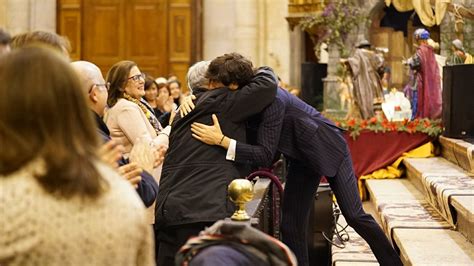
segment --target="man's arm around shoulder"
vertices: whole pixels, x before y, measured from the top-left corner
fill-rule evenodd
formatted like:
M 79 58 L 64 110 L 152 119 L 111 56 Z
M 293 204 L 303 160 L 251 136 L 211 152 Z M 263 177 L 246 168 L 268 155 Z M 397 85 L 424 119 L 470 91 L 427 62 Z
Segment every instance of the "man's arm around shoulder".
M 229 117 L 235 122 L 242 122 L 246 120 L 251 116 L 260 112 L 271 103 L 272 103 L 276 95 L 278 87 L 278 81 L 272 69 L 268 67 L 260 67 L 257 71 L 250 83 L 235 91 L 233 97 L 229 111 Z

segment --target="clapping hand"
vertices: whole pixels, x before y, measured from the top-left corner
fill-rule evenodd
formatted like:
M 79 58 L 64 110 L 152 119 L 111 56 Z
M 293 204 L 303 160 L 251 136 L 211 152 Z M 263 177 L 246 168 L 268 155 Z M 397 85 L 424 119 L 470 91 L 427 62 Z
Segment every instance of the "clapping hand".
M 167 152 L 168 146 L 164 145 L 160 145 L 154 152 L 155 157 L 154 166 L 155 168 L 162 164 L 164 160 L 166 152 Z
M 123 151 L 123 146 L 119 144 L 118 145 L 116 141 L 110 140 L 99 148 L 98 154 L 100 159 L 111 167 L 115 168 L 119 167 L 117 161 L 121 158 Z
M 140 176 L 143 171 L 142 168 L 139 167 L 137 163 L 132 162 L 128 164 L 121 166 L 118 168 L 118 172 L 136 188 L 137 188 L 139 183 L 141 180 L 141 176 Z

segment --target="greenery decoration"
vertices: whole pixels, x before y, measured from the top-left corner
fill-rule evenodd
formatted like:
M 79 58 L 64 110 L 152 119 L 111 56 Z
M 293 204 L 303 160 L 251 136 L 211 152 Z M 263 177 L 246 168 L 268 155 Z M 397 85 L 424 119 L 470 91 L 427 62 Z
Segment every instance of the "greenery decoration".
M 344 44 L 345 41 L 352 30 L 369 21 L 368 15 L 363 12 L 359 6 L 352 1 L 348 0 L 337 0 L 326 5 L 322 13 L 310 14 L 300 21 L 300 27 L 309 33 L 312 40 L 315 45 L 313 50 L 319 51 L 322 43 L 335 44 L 340 48 L 342 55 L 346 55 L 348 52 Z
M 398 122 L 393 122 L 385 119 L 381 119 L 374 117 L 366 120 L 360 119 L 332 119 L 338 127 L 348 131 L 351 137 L 355 140 L 360 135 L 362 131 L 385 132 L 406 132 L 411 134 L 416 133 L 424 133 L 430 135 L 428 136 L 436 137 L 444 131 L 440 120 L 431 120 L 427 118 L 410 120 L 405 120 Z

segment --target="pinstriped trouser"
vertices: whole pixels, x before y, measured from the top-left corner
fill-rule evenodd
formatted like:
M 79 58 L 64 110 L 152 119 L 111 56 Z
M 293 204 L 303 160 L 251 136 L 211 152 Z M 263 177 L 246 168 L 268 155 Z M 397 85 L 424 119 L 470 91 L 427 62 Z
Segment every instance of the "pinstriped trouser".
M 282 239 L 296 255 L 299 265 L 308 265 L 308 250 L 306 236 L 309 216 L 313 199 L 320 181 L 320 176 L 316 175 L 312 170 L 300 162 L 290 160 L 290 164 L 286 183 L 282 213 Z M 331 188 L 335 195 L 341 211 L 347 222 L 359 235 L 365 239 L 370 246 L 374 254 L 381 265 L 402 265 L 401 260 L 382 230 L 370 214 L 365 213 L 363 209 L 357 186 L 357 180 L 354 174 L 351 158 L 349 154 L 347 154 L 336 175 L 332 177 L 327 178 Z

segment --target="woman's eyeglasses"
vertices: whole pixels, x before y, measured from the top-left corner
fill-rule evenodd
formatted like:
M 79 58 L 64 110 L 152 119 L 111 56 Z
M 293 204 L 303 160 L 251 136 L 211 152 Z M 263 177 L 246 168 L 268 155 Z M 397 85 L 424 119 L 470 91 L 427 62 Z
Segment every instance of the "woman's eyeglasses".
M 139 81 L 141 79 L 145 80 L 145 74 L 141 73 L 142 74 L 138 74 L 128 78 L 128 80 L 132 79 L 134 81 Z

